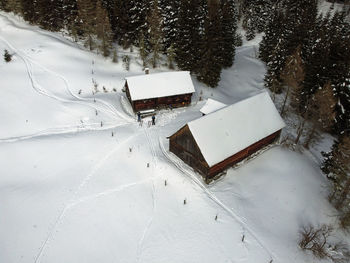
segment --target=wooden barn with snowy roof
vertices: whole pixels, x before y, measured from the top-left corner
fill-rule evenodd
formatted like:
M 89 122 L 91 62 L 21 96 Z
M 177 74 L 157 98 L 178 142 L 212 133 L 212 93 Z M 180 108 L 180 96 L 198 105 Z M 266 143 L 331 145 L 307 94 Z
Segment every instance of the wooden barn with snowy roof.
M 187 164 L 203 175 L 206 182 L 208 182 L 217 175 L 229 167 L 242 160 L 278 139 L 282 129 L 285 125 L 267 92 L 264 92 L 226 107 L 195 120 L 188 123 L 173 135 L 169 137 L 169 144 L 170 150 Z
M 135 112 L 150 109 L 155 109 L 161 107 L 178 107 L 185 106 L 190 104 L 192 95 L 195 91 L 189 71 L 180 71 L 178 72 L 171 72 L 148 74 L 138 76 L 128 77 L 126 79 L 124 88 L 128 99 L 132 107 Z

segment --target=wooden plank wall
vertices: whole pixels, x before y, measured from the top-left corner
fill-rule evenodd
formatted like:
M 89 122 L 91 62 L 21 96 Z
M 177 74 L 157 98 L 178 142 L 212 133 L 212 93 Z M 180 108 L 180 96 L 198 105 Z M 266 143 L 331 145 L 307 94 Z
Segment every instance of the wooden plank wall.
M 257 151 L 264 147 L 273 142 L 280 136 L 281 130 L 276 132 L 265 138 L 257 142 L 243 150 L 221 162 L 209 168 L 208 164 L 206 162 L 187 125 L 170 137 L 169 146 L 169 150 L 178 156 L 182 160 L 198 172 L 203 176 L 206 182 L 225 170 L 226 169 L 243 160 Z
M 170 137 L 169 146 L 169 150 L 175 154 L 187 164 L 192 167 L 200 173 L 205 176 L 209 171 L 209 167 L 206 162 L 199 149 L 187 125 L 181 129 L 174 135 Z
M 281 130 L 280 130 L 261 140 L 241 151 L 227 159 L 211 167 L 208 175 L 208 179 L 210 179 L 214 177 L 226 169 L 243 160 L 257 151 L 271 143 L 275 141 L 279 136 L 281 132 Z
M 156 98 L 141 100 L 133 101 L 134 109 L 134 111 L 139 111 L 143 110 L 159 108 L 166 107 L 170 107 L 170 104 L 172 108 L 181 107 L 189 105 L 191 102 L 191 98 L 192 94 L 185 94 L 183 95 L 179 95 L 166 97 Z

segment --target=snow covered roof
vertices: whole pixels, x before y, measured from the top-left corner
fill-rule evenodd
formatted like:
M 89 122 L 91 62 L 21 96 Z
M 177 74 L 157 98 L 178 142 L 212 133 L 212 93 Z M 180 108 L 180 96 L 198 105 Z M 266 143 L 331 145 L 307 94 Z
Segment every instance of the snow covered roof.
M 210 98 L 209 98 L 205 104 L 200 110 L 200 112 L 206 115 L 214 112 L 223 108 L 227 106 L 227 105 L 218 101 L 214 100 Z
M 285 125 L 269 95 L 267 92 L 264 92 L 224 108 L 213 113 L 188 123 L 189 128 L 206 161 L 210 167 L 226 159 L 266 137 L 282 129 Z
M 185 94 L 194 93 L 195 91 L 189 71 L 179 71 L 177 72 L 170 72 L 150 74 L 141 75 L 139 76 L 127 77 L 126 80 L 128 84 L 130 95 L 132 100 L 138 100 L 154 98 Z

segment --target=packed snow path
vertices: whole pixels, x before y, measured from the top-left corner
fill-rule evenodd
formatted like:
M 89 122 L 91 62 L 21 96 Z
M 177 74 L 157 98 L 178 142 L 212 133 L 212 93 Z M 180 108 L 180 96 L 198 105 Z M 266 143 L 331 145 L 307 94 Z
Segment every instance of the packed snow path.
M 13 16 L 0 12 L 0 50 L 7 49 L 14 54 L 11 63 L 0 62 L 0 115 L 2 122 L 0 133 L 0 214 L 3 215 L 0 226 L 0 261 L 9 262 L 247 262 L 308 262 L 310 258 L 299 251 L 296 245 L 298 224 L 316 215 L 317 220 L 324 220 L 319 211 L 328 209 L 320 193 L 322 182 L 317 169 L 297 155 L 276 147 L 236 170 L 230 169 L 225 177 L 213 185 L 206 186 L 200 177 L 169 153 L 166 138 L 188 122 L 201 116 L 199 110 L 208 96 L 229 104 L 258 93 L 263 89 L 264 66 L 255 57 L 256 43 L 250 42 L 238 49 L 235 65 L 223 73 L 219 88 L 214 90 L 205 87 L 193 79 L 197 92 L 190 107 L 158 112 L 155 126 L 148 127 L 148 118 L 141 127 L 132 115 L 122 90 L 124 77 L 143 73 L 136 61 L 137 54 L 132 54 L 131 72 L 125 72 L 120 64 L 114 64 L 98 55 L 86 51 L 58 34 L 47 32 L 24 23 Z M 314 194 L 312 204 L 306 207 L 301 200 L 310 199 L 310 192 Z M 92 94 L 94 90 L 92 80 L 98 84 L 99 92 Z

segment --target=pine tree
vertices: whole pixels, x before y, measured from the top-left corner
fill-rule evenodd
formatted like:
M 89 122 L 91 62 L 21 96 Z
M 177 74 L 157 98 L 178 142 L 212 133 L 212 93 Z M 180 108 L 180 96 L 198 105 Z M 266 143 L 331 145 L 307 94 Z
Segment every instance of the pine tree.
M 162 18 L 163 24 L 162 26 L 163 44 L 164 51 L 169 50 L 170 46 L 175 44 L 177 38 L 179 37 L 178 32 L 178 23 L 180 8 L 180 0 L 159 0 L 159 4 L 161 11 Z
M 221 21 L 222 43 L 223 43 L 222 50 L 222 62 L 223 62 L 222 66 L 225 68 L 232 67 L 235 55 L 235 49 L 237 22 L 237 16 L 235 8 L 234 0 L 222 0 L 220 8 L 221 8 L 221 13 L 222 17 Z
M 5 12 L 6 11 L 12 11 L 13 13 L 22 15 L 23 11 L 22 1 L 20 0 L 7 0 L 7 1 L 3 3 Z
M 201 67 L 199 62 L 203 53 L 201 49 L 204 46 L 202 45 L 204 32 L 204 22 L 206 15 L 206 2 L 201 0 L 180 0 L 180 8 L 178 24 L 178 37 L 175 43 L 176 57 L 176 61 L 179 68 L 183 70 L 187 70 L 193 73 L 198 71 Z
M 270 62 L 270 55 L 275 48 L 281 40 L 281 37 L 283 37 L 283 33 L 284 23 L 285 19 L 284 14 L 281 10 L 275 8 L 272 12 L 274 13 L 271 16 L 271 20 L 267 27 L 265 31 L 265 35 L 262 40 L 260 44 L 259 51 L 259 57 L 266 63 Z
M 116 19 L 114 19 L 115 32 L 118 39 L 119 44 L 123 46 L 125 49 L 131 46 L 136 44 L 139 37 L 141 31 L 145 31 L 146 16 L 147 16 L 150 4 L 148 0 L 131 1 L 119 0 L 115 0 L 115 6 L 114 10 Z
M 64 24 L 64 16 L 63 11 L 65 8 L 63 0 L 37 0 L 38 21 L 36 21 L 41 27 L 47 30 L 56 31 L 57 31 L 63 28 Z
M 158 0 L 153 0 L 151 8 L 147 17 L 148 31 L 147 29 L 148 34 L 147 34 L 150 45 L 150 53 L 151 57 L 150 60 L 153 67 L 153 68 L 157 67 L 159 59 L 160 59 L 160 55 L 162 48 L 161 43 L 162 45 L 162 22 L 160 12 L 158 5 Z
M 271 10 L 273 7 L 273 2 L 277 2 L 276 1 L 266 0 L 245 0 L 243 1 L 242 2 L 242 9 L 243 17 L 242 22 L 243 28 L 250 32 L 250 34 L 255 35 L 256 32 L 260 32 L 264 31 L 265 27 L 269 21 L 269 17 Z
M 349 133 L 350 129 L 350 69 L 347 73 L 342 76 L 339 76 L 339 82 L 337 86 L 332 86 L 335 91 L 338 102 L 336 105 L 336 116 L 335 131 L 339 134 Z
M 86 43 L 90 50 L 93 50 L 95 45 L 94 40 L 93 38 L 96 33 L 96 4 L 95 0 L 77 0 L 78 14 L 79 28 L 81 32 L 83 32 L 84 36 L 87 38 Z
M 346 136 L 342 136 L 339 141 L 335 142 L 330 153 L 324 154 L 325 158 L 322 169 L 324 173 L 326 173 L 328 177 L 332 179 L 333 185 L 332 191 L 330 197 L 330 201 L 334 204 L 335 208 L 339 210 L 344 218 L 347 219 L 349 215 L 350 211 L 350 146 L 350 137 Z M 346 219 L 343 223 L 350 223 Z M 349 227 L 350 225 L 348 224 L 344 227 Z
M 167 53 L 168 65 L 169 69 L 173 69 L 175 68 L 174 64 L 175 54 L 175 50 L 173 46 L 174 45 L 169 45 L 171 46 L 167 49 Z
M 118 61 L 118 55 L 116 49 L 114 49 L 113 54 L 113 60 L 112 58 L 113 63 L 117 63 Z
M 7 8 L 7 1 L 9 0 L 0 0 L 0 10 L 3 10 L 7 12 L 9 11 Z
M 97 36 L 101 41 L 100 49 L 105 57 L 109 56 L 111 47 L 112 46 L 113 34 L 110 24 L 108 14 L 106 10 L 102 5 L 101 1 L 99 0 L 98 0 L 96 8 L 96 32 Z
M 308 110 L 306 118 L 312 123 L 308 130 L 304 144 L 304 147 L 308 149 L 310 145 L 314 142 L 319 138 L 317 132 L 318 130 L 325 131 L 329 131 L 334 124 L 335 116 L 335 109 L 336 101 L 334 96 L 332 87 L 330 82 L 327 82 L 323 88 L 318 90 L 312 98 Z
M 25 20 L 29 22 L 34 24 L 38 22 L 39 20 L 39 19 L 38 0 L 21 0 L 22 6 L 22 13 Z M 7 0 L 10 1 L 14 1 L 12 0 Z M 13 0 L 16 1 L 18 0 Z
M 221 13 L 220 5 L 218 0 L 212 0 L 208 2 L 208 13 L 207 17 L 205 21 L 205 32 L 203 44 L 201 57 L 200 64 L 201 66 L 198 72 L 198 79 L 206 84 L 211 87 L 216 87 L 220 79 L 220 76 L 223 63 L 221 54 L 222 50 L 223 42 L 222 36 Z
M 301 46 L 299 46 L 292 55 L 288 57 L 285 64 L 280 76 L 283 83 L 287 89 L 281 111 L 281 115 L 284 115 L 285 108 L 290 94 L 292 89 L 292 98 L 291 105 L 293 105 L 294 109 L 299 109 L 301 91 L 302 89 L 302 84 L 304 80 L 305 76 L 303 62 L 301 55 Z
M 147 61 L 148 55 L 148 51 L 146 47 L 145 38 L 143 32 L 140 32 L 139 43 L 139 55 L 141 59 L 143 67 L 143 68 L 147 67 L 148 62 Z

